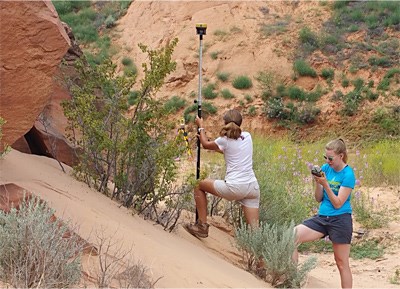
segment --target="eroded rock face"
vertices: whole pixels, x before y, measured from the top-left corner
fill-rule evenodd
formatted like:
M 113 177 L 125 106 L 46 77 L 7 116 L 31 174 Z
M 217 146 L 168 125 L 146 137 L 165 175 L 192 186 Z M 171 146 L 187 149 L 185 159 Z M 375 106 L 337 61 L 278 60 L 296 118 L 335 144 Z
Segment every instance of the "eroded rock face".
M 70 40 L 57 14 L 51 1 L 14 1 L 6 2 L 0 1 L 0 79 L 1 83 L 0 96 L 0 116 L 8 122 L 3 127 L 3 138 L 0 144 L 0 152 L 5 144 L 12 144 L 31 129 L 36 119 L 52 96 L 54 83 L 54 76 L 60 63 L 70 46 Z

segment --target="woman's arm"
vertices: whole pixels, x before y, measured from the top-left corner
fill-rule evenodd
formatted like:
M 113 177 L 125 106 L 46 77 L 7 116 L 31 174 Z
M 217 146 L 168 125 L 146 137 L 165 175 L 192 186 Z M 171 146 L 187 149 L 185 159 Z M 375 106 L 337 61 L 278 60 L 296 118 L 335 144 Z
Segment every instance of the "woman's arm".
M 200 141 L 200 142 L 205 149 L 212 150 L 222 153 L 215 141 L 209 141 L 207 137 L 206 138 L 205 130 L 203 124 L 203 119 L 196 116 L 196 120 L 195 121 L 198 127 L 199 132 L 198 130 Z
M 323 197 L 323 189 L 322 185 L 320 185 L 317 181 L 316 183 L 314 195 L 317 202 L 321 202 Z
M 321 177 L 315 177 L 318 186 L 325 189 L 330 200 L 335 209 L 338 209 L 343 206 L 344 202 L 345 203 L 349 196 L 352 190 L 353 189 L 349 187 L 345 187 L 341 186 L 339 189 L 338 195 L 337 196 L 335 195 L 330 187 L 328 182 L 324 175 Z
M 216 151 L 222 153 L 218 146 L 215 142 L 216 141 L 209 141 L 207 137 L 206 136 L 204 128 L 199 131 L 200 144 L 201 143 L 203 147 L 204 148 L 210 150 Z

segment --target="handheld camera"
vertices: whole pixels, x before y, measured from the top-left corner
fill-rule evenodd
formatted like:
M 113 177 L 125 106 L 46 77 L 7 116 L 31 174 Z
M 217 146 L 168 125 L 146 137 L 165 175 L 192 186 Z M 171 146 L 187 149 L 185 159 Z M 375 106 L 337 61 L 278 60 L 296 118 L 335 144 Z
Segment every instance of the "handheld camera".
M 324 174 L 323 173 L 321 169 L 318 165 L 314 165 L 311 170 L 312 175 L 319 177 L 320 177 Z

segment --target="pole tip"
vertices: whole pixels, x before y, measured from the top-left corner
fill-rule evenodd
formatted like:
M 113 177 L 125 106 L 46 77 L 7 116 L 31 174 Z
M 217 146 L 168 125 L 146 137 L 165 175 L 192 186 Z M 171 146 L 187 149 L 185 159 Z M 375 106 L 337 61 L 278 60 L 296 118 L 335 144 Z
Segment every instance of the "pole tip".
M 207 24 L 203 23 L 197 23 L 196 26 L 196 31 L 197 35 L 206 35 Z

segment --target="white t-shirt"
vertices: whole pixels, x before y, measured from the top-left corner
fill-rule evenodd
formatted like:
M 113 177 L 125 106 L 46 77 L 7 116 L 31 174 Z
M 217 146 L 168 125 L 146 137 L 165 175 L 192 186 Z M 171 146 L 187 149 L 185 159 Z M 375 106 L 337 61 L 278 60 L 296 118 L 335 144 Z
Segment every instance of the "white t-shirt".
M 246 132 L 242 132 L 241 136 L 236 140 L 225 137 L 218 137 L 215 141 L 221 151 L 223 152 L 226 164 L 226 172 L 225 181 L 228 183 L 239 184 L 250 183 L 257 180 L 254 173 L 253 168 L 253 163 L 252 158 L 253 150 L 252 139 L 250 133 Z

